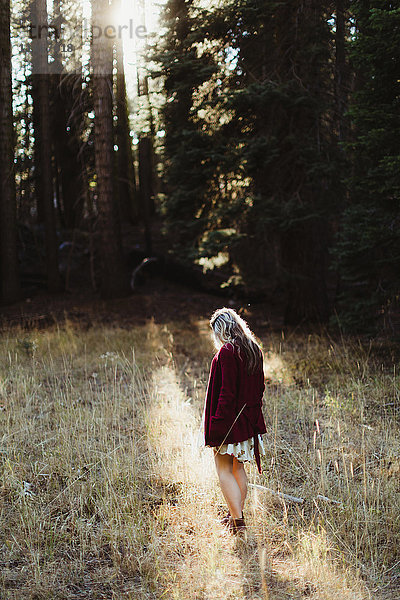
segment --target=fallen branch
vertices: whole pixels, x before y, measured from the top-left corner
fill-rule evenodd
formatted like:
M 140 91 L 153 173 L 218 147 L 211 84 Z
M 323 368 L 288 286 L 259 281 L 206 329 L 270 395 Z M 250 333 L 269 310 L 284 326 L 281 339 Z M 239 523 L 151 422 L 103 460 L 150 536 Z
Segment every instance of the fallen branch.
M 316 499 L 323 500 L 327 502 L 333 503 L 338 505 L 343 506 L 342 502 L 338 501 L 334 499 L 331 499 L 327 497 L 322 495 L 318 495 L 316 498 Z
M 306 500 L 303 498 L 301 498 L 280 492 L 277 492 L 271 489 L 261 485 L 257 484 L 249 483 L 249 487 L 255 488 L 260 490 L 267 491 L 273 495 L 279 497 L 280 499 L 290 501 L 296 503 L 301 504 Z M 313 500 L 321 500 L 339 505 L 339 506 L 343 507 L 343 504 L 339 501 L 332 499 L 322 495 L 317 495 Z
M 285 494 L 281 492 L 277 492 L 267 487 L 256 484 L 248 483 L 249 487 L 251 487 L 262 490 L 267 491 L 273 495 L 274 495 L 282 499 L 294 502 L 300 504 L 304 502 L 304 498 L 299 498 L 291 495 Z

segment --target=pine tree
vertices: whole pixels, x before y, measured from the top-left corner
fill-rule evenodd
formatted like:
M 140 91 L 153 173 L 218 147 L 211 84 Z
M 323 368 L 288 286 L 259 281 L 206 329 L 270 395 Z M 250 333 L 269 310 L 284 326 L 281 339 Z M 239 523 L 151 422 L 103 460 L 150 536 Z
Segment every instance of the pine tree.
M 165 130 L 164 163 L 167 202 L 164 207 L 169 228 L 177 247 L 185 247 L 187 251 L 193 250 L 201 230 L 203 204 L 206 200 L 210 178 L 213 168 L 211 161 L 212 142 L 204 129 L 193 106 L 195 92 L 212 74 L 215 70 L 212 59 L 206 51 L 200 56 L 196 43 L 201 41 L 201 33 L 197 29 L 198 23 L 193 12 L 193 0 L 169 0 L 165 6 L 164 21 L 167 31 L 157 58 L 161 65 L 166 97 L 163 113 Z
M 336 250 L 336 260 L 341 275 L 342 287 L 338 310 L 340 323 L 345 327 L 374 331 L 380 315 L 390 312 L 398 300 L 400 285 L 400 236 L 399 232 L 400 164 L 399 140 L 400 130 L 399 98 L 400 92 L 400 10 L 391 3 L 380 0 L 367 2 L 353 2 L 352 8 L 357 26 L 356 35 L 350 45 L 351 60 L 357 74 L 356 90 L 352 96 L 349 112 L 353 125 L 353 140 L 347 146 L 353 167 L 349 183 L 349 201 L 344 214 Z
M 325 282 L 330 219 L 339 212 L 337 198 L 341 191 L 337 183 L 338 160 L 330 100 L 334 93 L 332 59 L 333 40 L 328 23 L 330 3 L 318 3 L 313 0 L 283 3 L 242 0 L 224 4 L 208 12 L 196 13 L 188 2 L 170 2 L 167 41 L 168 52 L 162 61 L 168 96 L 164 112 L 167 132 L 165 150 L 168 163 L 168 184 L 167 211 L 170 219 L 198 240 L 199 250 L 208 256 L 222 249 L 229 252 L 233 269 L 237 267 L 245 284 L 258 286 L 260 278 L 273 278 L 287 289 L 286 322 L 298 322 L 304 319 L 326 319 L 329 311 Z M 203 45 L 208 59 L 209 81 L 204 80 L 205 71 L 198 59 L 198 48 Z

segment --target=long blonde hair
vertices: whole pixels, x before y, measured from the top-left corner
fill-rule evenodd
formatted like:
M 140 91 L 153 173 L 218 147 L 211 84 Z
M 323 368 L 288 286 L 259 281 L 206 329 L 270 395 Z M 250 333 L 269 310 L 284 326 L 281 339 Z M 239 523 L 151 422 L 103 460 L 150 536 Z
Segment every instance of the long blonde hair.
M 262 352 L 260 346 L 252 332 L 245 321 L 231 308 L 224 307 L 215 311 L 211 317 L 210 321 L 210 325 L 213 330 L 215 345 L 218 350 L 224 343 L 229 342 L 238 349 L 239 356 L 246 361 L 248 374 L 258 371 L 262 366 Z

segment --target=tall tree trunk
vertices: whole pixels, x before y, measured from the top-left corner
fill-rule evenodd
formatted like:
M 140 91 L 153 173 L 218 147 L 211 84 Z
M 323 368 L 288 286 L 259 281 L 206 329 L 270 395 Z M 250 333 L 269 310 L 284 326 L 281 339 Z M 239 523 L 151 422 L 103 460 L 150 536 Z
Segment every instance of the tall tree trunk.
M 14 153 L 14 140 L 12 116 L 11 52 L 10 37 L 10 0 L 0 0 L 0 146 L 1 150 L 0 161 L 0 290 L 0 300 L 5 303 L 15 302 L 19 297 L 20 293 L 17 252 L 17 234 Z
M 327 226 L 323 219 L 315 219 L 311 222 L 308 221 L 282 234 L 281 243 L 282 263 L 287 267 L 288 279 L 286 283 L 287 295 L 284 318 L 284 322 L 289 325 L 312 321 L 317 322 L 325 322 L 329 316 L 329 305 L 325 283 L 327 255 L 326 240 L 328 236 Z
M 349 88 L 349 68 L 346 59 L 345 43 L 346 37 L 346 13 L 348 9 L 348 0 L 336 0 L 336 25 L 335 44 L 336 48 L 335 67 L 335 84 L 336 106 L 337 134 L 340 142 L 344 141 L 347 136 L 348 125 L 346 117 L 344 116 L 347 109 Z
M 152 192 L 152 150 L 151 139 L 148 137 L 141 137 L 139 141 L 139 171 L 140 201 L 143 215 L 145 239 L 145 250 L 147 254 L 152 255 L 151 218 Z
M 282 49 L 286 55 L 285 76 L 292 80 L 294 72 L 301 83 L 300 94 L 304 91 L 309 102 L 300 107 L 292 106 L 291 111 L 292 124 L 289 129 L 289 135 L 294 135 L 297 144 L 294 155 L 296 162 L 291 171 L 290 176 L 294 184 L 290 191 L 297 204 L 291 213 L 298 214 L 282 233 L 281 246 L 283 272 L 287 278 L 287 304 L 285 308 L 285 323 L 294 324 L 304 321 L 326 321 L 329 315 L 329 305 L 326 284 L 326 264 L 329 230 L 326 212 L 323 202 L 329 202 L 327 190 L 332 182 L 325 179 L 322 173 L 317 179 L 310 169 L 302 146 L 307 144 L 307 152 L 312 154 L 314 166 L 325 165 L 329 159 L 325 153 L 324 147 L 329 143 L 329 133 L 326 127 L 326 100 L 330 84 L 330 78 L 326 69 L 329 58 L 329 36 L 327 30 L 325 16 L 326 6 L 313 0 L 304 0 L 291 4 L 285 4 L 291 15 L 292 36 L 287 38 L 287 27 L 283 29 L 283 38 L 286 39 Z M 320 48 L 318 53 L 306 54 L 314 42 L 317 37 Z M 302 140 L 300 146 L 297 140 Z
M 20 143 L 23 156 L 20 160 L 20 182 L 17 194 L 17 212 L 18 218 L 21 222 L 26 223 L 30 222 L 32 218 L 31 210 L 35 203 L 34 192 L 32 184 L 33 160 L 31 148 L 32 144 L 30 130 L 30 126 L 32 123 L 32 111 L 30 101 L 30 90 L 29 86 L 24 86 L 24 107 L 23 116 L 24 122 L 22 130 Z M 24 57 L 24 80 L 28 79 L 29 75 L 30 65 L 26 53 Z
M 148 113 L 149 135 L 146 139 L 146 151 L 145 158 L 148 164 L 144 167 L 148 172 L 148 181 L 149 191 L 147 201 L 147 207 L 149 218 L 151 218 L 155 213 L 155 196 L 157 184 L 156 177 L 156 161 L 154 149 L 155 130 L 153 112 L 151 104 L 147 74 L 144 74 L 138 87 L 138 95 L 143 94 L 146 98 Z
M 34 74 L 31 77 L 32 116 L 32 124 L 34 133 L 33 146 L 33 191 L 36 208 L 36 218 L 38 224 L 44 224 L 44 218 L 43 197 L 41 175 L 40 143 L 41 135 L 41 124 L 39 90 L 39 80 L 37 75 L 38 63 L 38 56 L 34 45 L 32 51 L 32 70 Z M 34 13 L 34 5 L 32 5 L 31 19 L 34 23 L 36 19 Z
M 153 144 L 155 133 L 154 121 L 150 99 L 147 75 L 140 69 L 138 69 L 137 78 L 137 90 L 138 96 L 145 96 L 148 110 L 149 135 L 140 136 L 138 152 L 139 174 L 140 215 L 144 221 L 146 253 L 151 253 L 152 244 L 151 235 L 151 219 L 155 212 L 155 204 L 154 200 L 155 192 L 155 156 Z
M 32 72 L 33 98 L 36 112 L 35 123 L 35 151 L 36 189 L 37 201 L 41 209 L 44 223 L 45 233 L 47 285 L 49 291 L 59 291 L 62 287 L 61 279 L 58 268 L 58 247 L 56 227 L 56 218 L 54 205 L 52 163 L 51 155 L 52 141 L 50 126 L 49 80 L 47 42 L 47 7 L 46 0 L 34 0 L 32 17 L 34 26 L 32 45 Z
M 110 13 L 108 0 L 92 0 L 93 38 L 92 47 L 93 69 L 93 94 L 95 118 L 94 126 L 95 144 L 95 160 L 97 184 L 97 203 L 98 215 L 97 226 L 100 262 L 101 262 L 101 292 L 104 297 L 114 297 L 122 295 L 128 292 L 128 278 L 123 265 L 122 247 L 120 227 L 118 216 L 118 207 L 114 196 L 113 181 L 114 148 L 113 131 L 113 100 L 112 89 L 113 49 L 111 41 L 104 34 L 105 27 L 109 24 Z
M 83 127 L 82 84 L 82 72 L 67 73 L 63 67 L 60 42 L 58 39 L 54 45 L 51 81 L 51 105 L 53 141 L 58 173 L 60 196 L 60 210 L 65 228 L 73 229 L 81 224 L 83 216 L 84 204 L 84 191 L 85 179 L 82 172 L 80 156 L 81 144 L 81 135 Z M 62 9 L 66 10 L 67 6 L 59 0 L 54 0 L 53 22 L 61 31 L 62 23 Z
M 118 169 L 118 188 L 119 206 L 121 219 L 134 223 L 138 218 L 139 213 L 137 201 L 133 155 L 129 120 L 124 67 L 123 48 L 123 41 L 121 36 L 117 36 L 116 41 L 116 65 L 117 69 L 116 80 L 116 107 L 117 117 L 116 134 L 118 149 L 117 155 Z M 121 5 L 121 0 L 114 0 L 113 5 L 114 9 L 120 9 Z
M 82 91 L 81 76 L 77 74 L 53 74 L 52 79 L 52 117 L 54 146 L 57 162 L 63 222 L 66 228 L 72 229 L 80 226 L 83 217 L 84 203 L 84 176 L 82 172 L 80 157 L 81 143 L 80 137 L 81 127 L 81 108 L 79 104 Z M 78 114 L 71 117 L 73 111 Z

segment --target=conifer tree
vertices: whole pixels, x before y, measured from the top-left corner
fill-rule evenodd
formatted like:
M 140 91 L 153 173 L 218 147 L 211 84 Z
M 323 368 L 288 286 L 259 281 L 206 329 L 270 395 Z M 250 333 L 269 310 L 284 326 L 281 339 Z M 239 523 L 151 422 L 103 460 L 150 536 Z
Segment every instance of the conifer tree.
M 168 0 L 164 13 L 164 24 L 168 29 L 157 57 L 162 67 L 166 100 L 163 115 L 166 133 L 164 150 L 166 190 L 168 201 L 165 207 L 166 218 L 178 246 L 192 244 L 194 239 L 201 229 L 201 211 L 207 192 L 210 167 L 210 140 L 200 123 L 193 108 L 194 94 L 200 85 L 210 77 L 214 69 L 212 61 L 207 53 L 199 54 L 196 44 L 201 38 L 201 34 L 196 30 L 197 24 L 193 11 L 193 0 Z
M 167 134 L 165 148 L 168 165 L 167 215 L 197 238 L 198 250 L 205 254 L 228 248 L 233 268 L 238 268 L 242 280 L 253 284 L 261 278 L 273 278 L 286 288 L 286 322 L 298 322 L 304 319 L 326 319 L 329 311 L 325 281 L 330 217 L 337 212 L 338 186 L 335 182 L 338 164 L 330 98 L 334 95 L 334 79 L 332 71 L 332 35 L 329 27 L 330 3 L 317 3 L 312 0 L 283 3 L 243 0 L 225 3 L 212 10 L 196 13 L 189 2 L 169 2 L 169 17 L 163 68 L 168 96 L 164 113 Z M 205 72 L 199 60 L 199 46 L 208 48 L 201 56 L 208 56 L 209 80 L 204 79 Z
M 349 142 L 347 147 L 352 166 L 352 172 L 349 181 L 349 201 L 344 213 L 336 250 L 336 258 L 341 277 L 341 292 L 338 310 L 340 323 L 345 327 L 374 330 L 378 316 L 389 312 L 398 300 L 400 284 L 400 213 L 399 209 L 400 187 L 400 154 L 399 150 L 400 124 L 399 102 L 400 88 L 400 10 L 393 3 L 381 0 L 365 2 L 353 2 L 352 8 L 357 26 L 356 35 L 350 46 L 352 64 L 357 72 L 357 87 L 352 97 L 349 112 L 353 125 L 353 141 Z
M 247 211 L 246 233 L 267 252 L 268 239 L 278 232 L 280 270 L 278 277 L 286 290 L 285 322 L 290 323 L 313 319 L 326 320 L 329 311 L 325 281 L 329 220 L 335 208 L 336 187 L 334 181 L 336 167 L 335 143 L 329 127 L 329 96 L 331 92 L 331 75 L 329 71 L 331 36 L 327 22 L 328 6 L 313 1 L 278 4 L 272 2 L 262 4 L 249 1 L 231 4 L 228 22 L 237 24 L 232 42 L 237 51 L 237 70 L 234 74 L 236 87 L 232 86 L 229 101 L 236 122 L 240 127 L 238 138 L 243 148 L 242 152 L 246 175 L 250 177 L 251 209 Z

